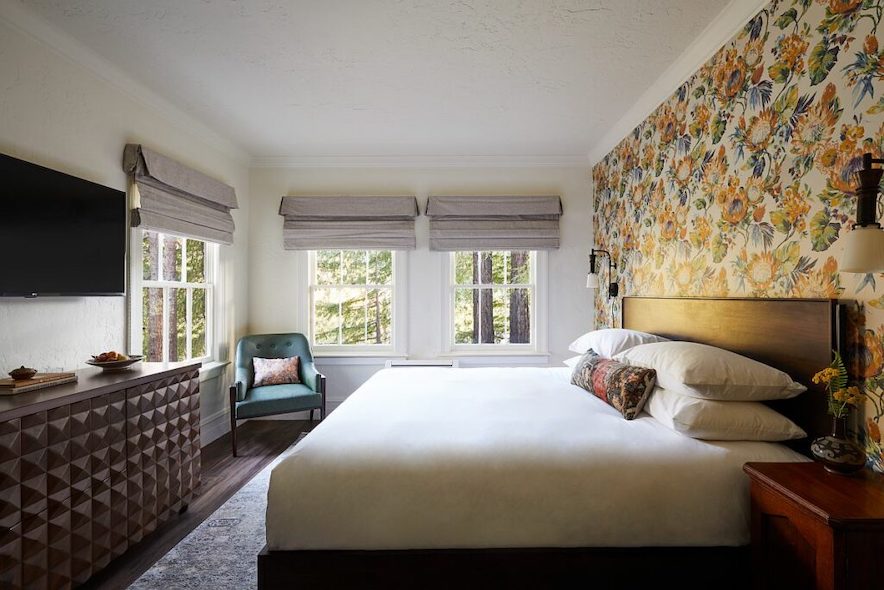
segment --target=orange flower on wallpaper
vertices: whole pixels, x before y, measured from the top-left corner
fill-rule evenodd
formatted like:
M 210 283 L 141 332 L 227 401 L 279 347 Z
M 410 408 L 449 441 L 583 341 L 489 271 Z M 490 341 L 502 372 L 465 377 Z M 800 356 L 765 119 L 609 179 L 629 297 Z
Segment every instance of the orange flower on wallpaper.
M 810 210 L 811 206 L 808 198 L 810 189 L 804 190 L 797 181 L 784 190 L 780 203 L 779 214 L 783 215 L 790 225 L 794 227 L 797 231 L 802 232 L 806 229 L 806 216 Z M 771 219 L 775 226 L 778 224 L 774 220 L 774 215 L 772 211 Z
M 697 269 L 689 262 L 681 262 L 674 265 L 670 271 L 671 277 L 676 295 L 681 296 L 694 294 L 694 286 L 697 281 Z
M 782 38 L 778 45 L 778 52 L 779 62 L 791 70 L 793 75 L 799 74 L 803 71 L 804 67 L 803 57 L 808 48 L 809 44 L 804 38 L 797 34 L 792 34 Z
M 778 114 L 771 109 L 764 109 L 759 115 L 751 117 L 747 125 L 745 118 L 741 117 L 739 123 L 739 128 L 743 132 L 747 149 L 752 152 L 756 152 L 763 151 L 767 148 L 776 129 L 778 124 Z
M 679 228 L 676 215 L 671 209 L 670 205 L 667 203 L 663 212 L 661 212 L 658 218 L 658 222 L 660 229 L 660 237 L 664 240 L 671 240 L 675 239 L 679 231 Z
M 788 296 L 799 298 L 837 298 L 844 292 L 840 284 L 837 261 L 830 255 L 821 268 L 806 274 L 799 275 Z
M 831 142 L 818 156 L 818 167 L 827 175 L 828 185 L 831 189 L 850 195 L 856 187 L 855 173 L 862 167 L 862 155 L 867 152 L 872 153 L 874 157 L 880 157 L 881 150 L 871 139 L 865 137 L 865 128 L 861 125 L 849 124 L 842 124 L 840 134 L 840 142 L 836 143 Z
M 706 217 L 695 217 L 692 221 L 693 229 L 689 235 L 689 239 L 693 247 L 697 249 L 707 249 L 709 241 L 712 231 L 712 227 L 709 221 Z
M 860 375 L 864 378 L 871 378 L 877 376 L 884 367 L 884 348 L 882 348 L 881 338 L 877 335 L 875 331 L 866 329 L 863 332 L 862 338 L 858 346 L 857 355 L 859 358 L 859 365 Z M 884 333 L 884 326 L 880 326 L 878 331 Z
M 701 102 L 695 109 L 692 120 L 690 123 L 689 128 L 690 134 L 695 137 L 698 137 L 704 133 L 708 126 L 711 114 L 709 108 Z
M 763 37 L 759 37 L 755 39 L 749 39 L 744 46 L 742 54 L 745 62 L 749 68 L 753 68 L 760 64 L 763 59 L 765 51 Z
M 724 52 L 724 57 L 715 68 L 713 74 L 714 85 L 717 95 L 727 101 L 734 98 L 743 88 L 747 75 L 748 68 L 742 57 L 738 54 L 736 49 L 731 47 Z
M 690 155 L 686 155 L 677 162 L 674 171 L 674 179 L 677 185 L 681 187 L 686 187 L 689 183 L 692 177 L 694 170 L 694 161 Z
M 677 131 L 677 123 L 675 115 L 670 107 L 664 105 L 658 114 L 656 124 L 657 130 L 660 136 L 660 142 L 664 144 L 668 144 L 675 138 Z
M 748 197 L 745 189 L 741 186 L 739 178 L 731 176 L 726 186 L 719 189 L 716 194 L 716 200 L 720 207 L 722 219 L 731 224 L 736 225 L 740 223 L 746 216 L 748 212 Z
M 814 155 L 822 144 L 829 141 L 833 136 L 836 124 L 842 112 L 834 84 L 828 83 L 825 88 L 823 94 L 811 108 L 796 119 L 791 141 L 791 151 L 795 154 L 802 156 Z
M 856 11 L 862 4 L 863 0 L 826 0 L 818 0 L 818 2 L 825 4 L 826 2 L 830 12 L 834 14 L 844 14 Z
M 777 278 L 781 267 L 781 262 L 770 252 L 757 252 L 750 255 L 744 247 L 739 256 L 739 262 L 742 269 L 741 275 L 754 296 L 766 296 Z
M 707 164 L 704 170 L 703 177 L 703 187 L 706 192 L 711 193 L 715 192 L 725 181 L 728 171 L 728 161 L 726 156 L 724 147 L 720 146 L 715 155 Z
M 867 430 L 869 438 L 876 443 L 881 443 L 881 434 L 880 429 L 877 423 L 871 418 L 867 418 L 866 421 Z

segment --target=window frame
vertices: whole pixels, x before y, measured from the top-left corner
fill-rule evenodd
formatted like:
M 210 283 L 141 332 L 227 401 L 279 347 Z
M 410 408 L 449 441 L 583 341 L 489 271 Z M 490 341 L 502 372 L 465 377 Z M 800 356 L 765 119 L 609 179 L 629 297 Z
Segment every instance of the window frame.
M 479 343 L 462 344 L 455 341 L 456 332 L 454 323 L 455 311 L 455 293 L 458 288 L 482 288 L 482 284 L 464 285 L 457 284 L 455 257 L 458 252 L 481 252 L 512 251 L 497 249 L 480 249 L 445 252 L 443 268 L 446 302 L 443 303 L 442 332 L 444 340 L 444 353 L 451 356 L 512 355 L 545 355 L 547 336 L 546 307 L 547 285 L 547 252 L 543 250 L 529 250 L 531 265 L 529 277 L 530 284 L 495 284 L 490 288 L 504 288 L 508 287 L 529 288 L 531 293 L 529 310 L 530 324 L 530 343 L 503 344 Z
M 314 291 L 318 288 L 338 287 L 343 289 L 349 285 L 317 285 L 316 277 L 317 250 L 307 251 L 306 301 L 305 318 L 308 336 L 314 355 L 318 357 L 327 356 L 331 357 L 366 356 L 385 356 L 398 355 L 405 345 L 403 330 L 406 324 L 405 317 L 405 303 L 407 282 L 404 257 L 402 252 L 396 250 L 344 248 L 327 248 L 322 250 L 345 251 L 390 251 L 392 260 L 391 285 L 351 285 L 360 288 L 391 288 L 391 342 L 387 344 L 318 344 L 315 339 L 314 304 Z
M 163 288 L 163 358 L 160 362 L 164 364 L 180 362 L 194 363 L 199 362 L 204 364 L 215 361 L 218 357 L 218 342 L 215 335 L 221 333 L 215 311 L 221 308 L 218 301 L 219 294 L 220 258 L 219 244 L 208 241 L 172 233 L 156 232 L 161 237 L 159 255 L 161 259 L 164 246 L 164 237 L 168 236 L 185 240 L 184 245 L 186 249 L 186 240 L 202 241 L 206 247 L 204 260 L 205 283 L 187 282 L 186 251 L 182 253 L 181 273 L 182 281 L 164 280 L 147 280 L 143 278 L 143 248 L 144 230 L 140 228 L 131 228 L 131 235 L 129 284 L 130 294 L 129 319 L 129 351 L 139 350 L 143 356 L 143 288 Z M 206 354 L 199 357 L 186 356 L 184 361 L 168 359 L 169 322 L 165 307 L 168 303 L 169 289 L 186 289 L 188 293 L 186 297 L 187 333 L 185 341 L 188 350 L 192 345 L 192 305 L 194 289 L 206 289 Z

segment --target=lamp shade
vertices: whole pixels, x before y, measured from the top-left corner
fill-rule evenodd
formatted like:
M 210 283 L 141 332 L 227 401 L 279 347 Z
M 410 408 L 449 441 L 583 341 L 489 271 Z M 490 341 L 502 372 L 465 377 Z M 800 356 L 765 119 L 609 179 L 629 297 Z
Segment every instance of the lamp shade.
M 588 273 L 586 281 L 586 288 L 591 289 L 599 289 L 599 278 L 597 273 Z
M 884 272 L 884 229 L 874 226 L 866 226 L 864 227 L 857 227 L 843 235 L 839 240 L 842 250 L 840 261 L 839 270 L 846 272 L 864 273 L 879 272 Z

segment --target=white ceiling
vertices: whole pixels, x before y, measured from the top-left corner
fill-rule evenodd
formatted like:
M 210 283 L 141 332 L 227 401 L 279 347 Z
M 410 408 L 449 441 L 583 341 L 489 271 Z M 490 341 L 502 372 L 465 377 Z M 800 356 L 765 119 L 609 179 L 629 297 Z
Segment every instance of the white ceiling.
M 254 156 L 584 156 L 726 5 L 728 0 L 33 0 L 23 0 L 30 9 L 189 114 L 233 140 Z

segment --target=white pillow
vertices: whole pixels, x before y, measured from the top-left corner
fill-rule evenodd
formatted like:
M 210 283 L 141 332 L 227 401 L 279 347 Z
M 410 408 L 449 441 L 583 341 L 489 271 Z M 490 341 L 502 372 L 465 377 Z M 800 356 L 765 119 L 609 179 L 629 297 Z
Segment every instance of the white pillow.
M 582 355 L 578 355 L 564 360 L 563 362 L 569 369 L 573 370 L 582 357 Z
M 780 441 L 806 437 L 806 433 L 789 419 L 760 402 L 728 402 L 708 400 L 685 396 L 658 387 L 654 390 L 644 410 L 665 426 L 692 438 L 711 440 Z
M 794 381 L 784 372 L 730 351 L 707 345 L 680 341 L 638 345 L 619 354 L 614 359 L 626 364 L 655 369 L 657 373 L 657 382 L 660 387 L 689 396 L 707 399 L 734 401 L 759 401 L 792 398 L 805 391 L 806 387 Z
M 602 329 L 589 332 L 581 336 L 569 345 L 569 350 L 582 355 L 588 350 L 592 349 L 603 358 L 612 358 L 616 355 L 635 346 L 648 343 L 664 342 L 669 341 L 665 338 L 644 332 L 625 329 Z

